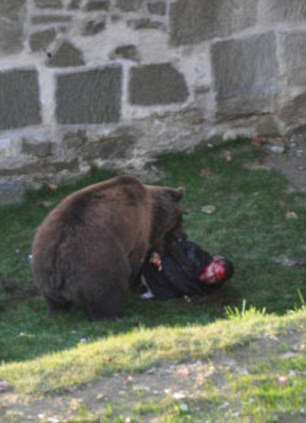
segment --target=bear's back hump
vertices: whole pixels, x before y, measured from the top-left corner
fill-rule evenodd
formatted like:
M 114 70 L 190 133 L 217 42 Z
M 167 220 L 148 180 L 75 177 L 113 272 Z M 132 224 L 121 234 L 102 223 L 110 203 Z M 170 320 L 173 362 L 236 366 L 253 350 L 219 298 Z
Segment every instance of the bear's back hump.
M 74 193 L 63 199 L 60 203 L 47 217 L 41 226 L 47 225 L 59 230 L 65 225 L 73 226 L 85 223 L 87 217 L 97 215 L 106 219 L 111 216 L 131 214 L 140 212 L 149 208 L 148 194 L 145 186 L 137 178 L 126 176 L 120 176 L 86 187 L 81 190 Z

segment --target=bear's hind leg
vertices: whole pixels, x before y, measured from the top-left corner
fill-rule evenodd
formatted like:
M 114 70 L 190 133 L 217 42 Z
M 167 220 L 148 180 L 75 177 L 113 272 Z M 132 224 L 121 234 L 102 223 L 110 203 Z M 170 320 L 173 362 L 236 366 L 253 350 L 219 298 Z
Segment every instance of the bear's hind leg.
M 108 319 L 113 320 L 121 317 L 124 303 L 128 288 L 128 279 L 130 272 L 129 266 L 122 266 L 118 263 L 117 267 L 110 272 L 100 271 L 99 273 L 93 272 L 89 276 L 87 273 L 86 282 L 87 290 L 83 294 L 84 305 L 90 320 L 97 320 Z
M 97 298 L 94 300 L 88 301 L 86 305 L 87 312 L 89 319 L 93 321 L 98 320 L 115 320 L 122 317 L 122 311 L 124 299 L 122 294 L 118 292 L 114 293 L 105 293 L 102 298 Z

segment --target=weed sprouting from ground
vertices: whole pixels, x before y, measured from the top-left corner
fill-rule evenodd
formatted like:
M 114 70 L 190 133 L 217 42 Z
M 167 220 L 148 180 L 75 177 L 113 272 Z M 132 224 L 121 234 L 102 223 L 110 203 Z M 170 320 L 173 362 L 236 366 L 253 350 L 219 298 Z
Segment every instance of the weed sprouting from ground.
M 226 306 L 225 309 L 225 313 L 226 317 L 230 320 L 238 320 L 250 318 L 251 319 L 255 316 L 262 316 L 266 315 L 266 309 L 264 308 L 260 310 L 259 310 L 252 306 L 249 308 L 247 308 L 247 304 L 245 298 L 242 302 L 241 310 L 240 308 L 235 306 L 236 307 Z

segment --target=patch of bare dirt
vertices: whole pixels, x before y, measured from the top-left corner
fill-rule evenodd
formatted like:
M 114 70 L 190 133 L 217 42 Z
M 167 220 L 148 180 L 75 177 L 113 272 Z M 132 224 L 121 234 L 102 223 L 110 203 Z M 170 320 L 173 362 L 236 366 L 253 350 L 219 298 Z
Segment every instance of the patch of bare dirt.
M 109 377 L 103 377 L 95 382 L 88 385 L 40 400 L 32 398 L 25 399 L 11 391 L 0 394 L 0 421 L 4 423 L 9 422 L 40 422 L 60 423 L 72 420 L 82 406 L 89 410 L 95 415 L 102 415 L 110 404 L 120 403 L 123 414 L 128 422 L 133 408 L 139 401 L 143 402 L 152 401 L 157 403 L 167 396 L 181 402 L 198 396 L 199 392 L 209 388 L 211 383 L 226 395 L 228 374 L 247 375 L 252 371 L 252 367 L 273 358 L 291 358 L 305 351 L 305 340 L 303 340 L 303 334 L 296 331 L 290 331 L 285 335 L 278 337 L 267 336 L 248 345 L 239 347 L 230 352 L 220 351 L 209 360 L 188 362 L 153 367 L 141 374 L 119 374 Z M 141 421 L 151 421 L 152 416 L 143 416 Z

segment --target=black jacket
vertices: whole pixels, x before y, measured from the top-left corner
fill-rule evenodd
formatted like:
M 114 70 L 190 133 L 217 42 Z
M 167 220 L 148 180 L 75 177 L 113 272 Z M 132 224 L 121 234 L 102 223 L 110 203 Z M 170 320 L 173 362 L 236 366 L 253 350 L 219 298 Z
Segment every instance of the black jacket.
M 195 243 L 186 239 L 180 239 L 175 242 L 175 248 L 168 252 L 162 258 L 162 269 L 160 272 L 155 265 L 150 263 L 149 259 L 146 261 L 142 272 L 148 286 L 156 298 L 163 300 L 184 296 L 201 295 L 206 292 L 206 287 L 198 279 L 203 270 L 212 260 L 212 256 L 208 253 L 204 251 Z

